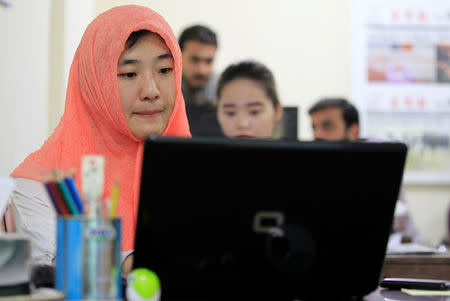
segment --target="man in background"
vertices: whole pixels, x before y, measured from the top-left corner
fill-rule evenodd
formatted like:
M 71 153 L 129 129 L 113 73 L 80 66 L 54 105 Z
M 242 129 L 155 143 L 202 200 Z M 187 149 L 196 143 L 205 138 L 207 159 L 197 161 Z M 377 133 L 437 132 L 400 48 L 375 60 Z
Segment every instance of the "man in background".
M 329 140 L 334 141 L 339 140 L 356 141 L 359 137 L 359 114 L 355 107 L 350 103 L 344 99 L 336 98 L 329 98 L 320 100 L 309 109 L 309 114 L 311 117 L 313 133 L 316 140 Z
M 360 129 L 359 122 L 359 114 L 354 105 L 342 98 L 326 98 L 317 102 L 310 108 L 308 112 L 311 118 L 313 133 L 315 140 L 342 141 L 371 141 L 359 138 Z M 396 207 L 395 216 L 393 226 L 393 233 L 397 236 L 391 235 L 391 239 L 399 236 L 401 242 L 419 242 L 419 237 L 417 229 L 410 215 L 406 205 L 403 194 L 403 189 L 400 189 L 400 193 Z
M 217 81 L 217 75 L 213 73 L 214 60 L 218 44 L 216 34 L 210 29 L 201 25 L 196 25 L 185 29 L 181 34 L 178 41 L 182 52 L 183 69 L 182 76 L 182 92 L 187 106 L 198 105 L 210 105 L 214 104 Z

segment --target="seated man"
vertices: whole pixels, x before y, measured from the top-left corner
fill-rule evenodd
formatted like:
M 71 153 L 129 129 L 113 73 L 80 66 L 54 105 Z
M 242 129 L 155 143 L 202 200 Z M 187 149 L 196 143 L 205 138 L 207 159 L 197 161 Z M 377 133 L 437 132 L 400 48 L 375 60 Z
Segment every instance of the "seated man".
M 357 109 L 345 99 L 337 98 L 326 98 L 319 101 L 310 108 L 308 112 L 311 117 L 313 133 L 316 140 L 325 140 L 336 141 L 340 140 L 347 141 L 369 141 L 369 140 L 359 138 L 359 115 Z M 419 242 L 419 237 L 418 232 L 406 206 L 406 202 L 404 198 L 403 190 L 401 188 L 396 208 L 393 226 L 393 233 L 397 233 L 401 234 L 401 241 L 406 242 Z

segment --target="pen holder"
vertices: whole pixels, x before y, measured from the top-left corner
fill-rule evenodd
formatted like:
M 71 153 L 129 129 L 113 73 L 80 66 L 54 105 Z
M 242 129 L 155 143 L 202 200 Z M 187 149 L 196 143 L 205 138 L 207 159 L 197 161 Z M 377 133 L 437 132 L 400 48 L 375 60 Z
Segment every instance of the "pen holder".
M 120 256 L 121 248 L 120 244 L 121 238 L 121 222 L 120 218 L 108 218 L 104 217 L 92 218 L 81 216 L 62 217 L 58 217 L 57 222 L 57 243 L 55 288 L 64 292 L 67 300 L 83 299 L 119 300 L 122 298 L 121 293 L 121 279 Z

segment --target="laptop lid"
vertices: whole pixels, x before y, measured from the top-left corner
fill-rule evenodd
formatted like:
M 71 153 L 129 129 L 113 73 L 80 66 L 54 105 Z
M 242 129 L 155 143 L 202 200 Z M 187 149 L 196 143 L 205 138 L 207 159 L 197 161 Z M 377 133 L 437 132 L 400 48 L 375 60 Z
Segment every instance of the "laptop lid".
M 230 298 L 283 300 L 318 295 L 362 296 L 374 290 L 378 285 L 403 171 L 407 149 L 404 144 L 390 143 L 342 143 L 320 142 L 263 141 L 216 139 L 193 139 L 153 137 L 146 140 L 144 154 L 135 250 L 134 267 L 145 267 L 154 271 L 160 278 L 163 298 L 203 299 Z

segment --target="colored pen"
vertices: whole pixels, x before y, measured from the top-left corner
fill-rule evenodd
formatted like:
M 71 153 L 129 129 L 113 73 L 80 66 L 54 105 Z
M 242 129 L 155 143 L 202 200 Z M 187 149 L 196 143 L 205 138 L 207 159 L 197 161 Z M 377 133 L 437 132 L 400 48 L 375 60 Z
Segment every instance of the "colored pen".
M 64 180 L 59 170 L 56 171 L 54 171 L 56 182 L 57 187 L 66 203 L 70 213 L 76 215 L 80 213 L 70 192 L 65 181 Z
M 56 212 L 60 215 L 63 214 L 63 210 L 62 210 L 61 206 L 57 200 L 55 195 L 52 190 L 50 185 L 52 185 L 48 181 L 44 183 L 45 187 L 50 199 L 51 200 Z
M 111 217 L 115 217 L 118 200 L 119 190 L 119 185 L 118 181 L 115 181 L 112 188 L 111 193 L 111 202 L 110 206 L 109 215 Z
M 78 193 L 72 177 L 68 177 L 64 179 L 64 180 L 73 199 L 78 210 L 80 214 L 83 214 L 84 212 L 82 201 Z
M 70 213 L 69 209 L 68 209 L 67 205 L 62 197 L 60 192 L 58 189 L 55 181 L 49 181 L 46 186 L 47 187 L 48 186 L 50 196 L 54 195 L 54 202 L 58 204 L 62 214 L 65 216 L 69 215 Z

